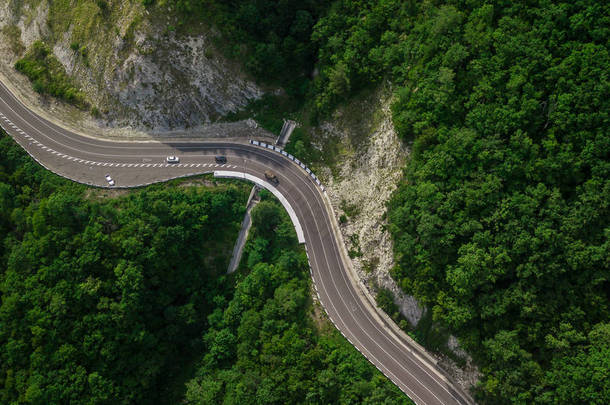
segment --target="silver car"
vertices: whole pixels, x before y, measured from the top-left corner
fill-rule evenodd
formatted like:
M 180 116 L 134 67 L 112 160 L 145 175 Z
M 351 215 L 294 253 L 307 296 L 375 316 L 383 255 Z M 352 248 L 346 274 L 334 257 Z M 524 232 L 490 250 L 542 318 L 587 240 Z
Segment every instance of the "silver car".
M 115 184 L 114 180 L 112 178 L 109 174 L 106 174 L 105 177 L 106 180 L 110 186 L 114 186 Z

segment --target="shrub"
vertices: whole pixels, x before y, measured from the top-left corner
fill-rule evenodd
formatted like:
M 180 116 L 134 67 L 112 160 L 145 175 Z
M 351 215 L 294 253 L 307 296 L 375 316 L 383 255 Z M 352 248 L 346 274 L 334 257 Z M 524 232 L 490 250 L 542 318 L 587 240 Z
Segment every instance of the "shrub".
M 33 89 L 40 94 L 47 94 L 56 97 L 72 104 L 80 108 L 87 108 L 88 104 L 84 94 L 79 90 L 68 76 L 60 62 L 55 57 L 51 52 L 49 47 L 41 41 L 35 41 L 24 57 L 16 62 L 15 67 L 17 70 L 27 76 L 32 82 Z M 79 47 L 78 42 L 73 42 L 70 46 L 71 49 L 78 51 L 86 57 L 86 47 Z

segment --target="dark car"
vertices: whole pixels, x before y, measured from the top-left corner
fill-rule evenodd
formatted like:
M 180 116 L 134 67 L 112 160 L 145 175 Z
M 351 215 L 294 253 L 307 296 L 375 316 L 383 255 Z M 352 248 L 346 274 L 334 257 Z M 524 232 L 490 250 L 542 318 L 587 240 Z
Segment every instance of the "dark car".
M 226 156 L 224 156 L 218 155 L 220 156 L 215 156 L 215 159 L 216 163 L 223 164 L 224 164 L 228 161 L 227 160 Z
M 268 170 L 264 173 L 266 179 L 270 182 L 276 185 L 279 183 L 279 180 L 276 175 L 272 172 Z

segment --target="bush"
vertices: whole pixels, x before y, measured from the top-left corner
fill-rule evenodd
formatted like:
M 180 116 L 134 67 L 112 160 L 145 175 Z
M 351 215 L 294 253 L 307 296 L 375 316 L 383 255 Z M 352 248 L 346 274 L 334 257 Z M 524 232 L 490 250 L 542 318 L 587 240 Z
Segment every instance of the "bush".
M 380 287 L 377 293 L 376 298 L 377 305 L 392 318 L 396 317 L 399 311 L 398 307 L 394 302 L 394 298 L 392 293 L 388 288 Z
M 17 70 L 27 76 L 32 82 L 33 87 L 36 92 L 53 96 L 84 109 L 89 108 L 85 95 L 76 87 L 71 79 L 67 75 L 62 65 L 54 56 L 51 52 L 49 47 L 41 41 L 36 41 L 24 57 L 16 62 L 15 67 Z M 74 42 L 69 46 L 74 50 L 78 49 L 82 55 L 84 49 L 86 57 L 86 47 L 79 48 L 79 44 Z
M 96 3 L 102 14 L 102 15 L 106 16 L 109 14 L 110 10 L 109 4 L 108 4 L 107 0 L 96 0 Z

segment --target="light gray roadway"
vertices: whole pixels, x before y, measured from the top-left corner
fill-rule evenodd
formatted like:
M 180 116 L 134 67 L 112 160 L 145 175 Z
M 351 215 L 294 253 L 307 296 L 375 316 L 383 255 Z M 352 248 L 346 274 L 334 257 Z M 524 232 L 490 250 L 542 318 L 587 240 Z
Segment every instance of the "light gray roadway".
M 265 170 L 270 169 L 277 173 L 280 181 L 277 188 L 285 197 L 294 210 L 303 229 L 314 283 L 320 299 L 332 322 L 350 342 L 417 404 L 469 404 L 468 400 L 427 361 L 404 339 L 395 334 L 378 316 L 350 278 L 347 266 L 343 261 L 337 239 L 332 227 L 331 214 L 320 189 L 306 172 L 293 162 L 275 152 L 245 143 L 215 142 L 126 142 L 102 140 L 71 132 L 36 115 L 15 98 L 4 85 L 0 82 L 0 122 L 5 130 L 40 163 L 53 172 L 76 181 L 99 186 L 107 186 L 104 175 L 108 173 L 115 179 L 117 187 L 129 187 L 167 180 L 176 177 L 222 170 L 243 171 L 263 179 Z M 214 154 L 225 154 L 228 158 L 227 165 L 221 166 L 214 163 Z M 180 165 L 167 165 L 164 158 L 169 155 L 180 156 Z

